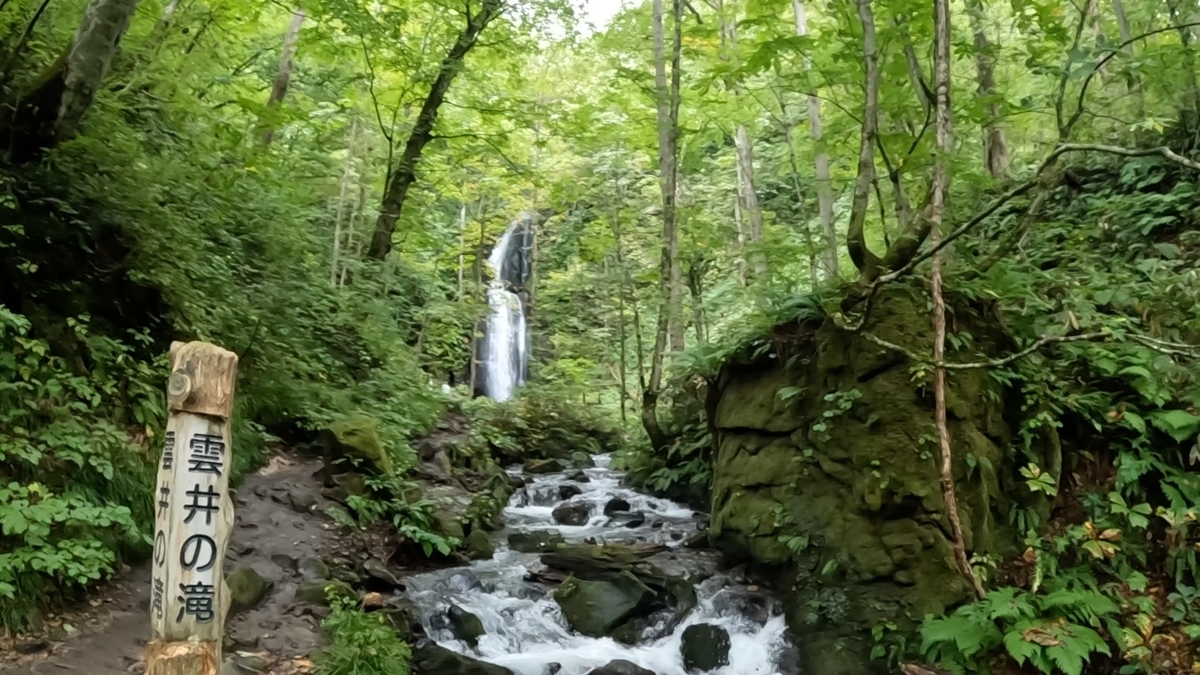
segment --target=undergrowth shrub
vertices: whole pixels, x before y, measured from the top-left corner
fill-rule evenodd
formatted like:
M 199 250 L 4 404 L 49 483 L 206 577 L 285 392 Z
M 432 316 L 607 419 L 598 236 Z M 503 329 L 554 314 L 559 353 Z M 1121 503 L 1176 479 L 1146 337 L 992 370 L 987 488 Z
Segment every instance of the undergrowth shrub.
M 411 648 L 399 637 L 394 629 L 385 623 L 381 613 L 364 613 L 353 599 L 339 598 L 333 601 L 331 614 L 321 624 L 330 639 L 330 646 L 317 658 L 316 669 L 317 675 L 410 675 Z
M 582 390 L 559 384 L 534 384 L 522 388 L 516 398 L 501 403 L 484 397 L 461 401 L 461 409 L 470 421 L 470 447 L 478 454 L 486 454 L 503 463 L 514 463 L 533 458 L 565 458 L 576 452 L 595 454 L 616 452 L 623 444 L 623 433 L 607 409 L 585 404 Z

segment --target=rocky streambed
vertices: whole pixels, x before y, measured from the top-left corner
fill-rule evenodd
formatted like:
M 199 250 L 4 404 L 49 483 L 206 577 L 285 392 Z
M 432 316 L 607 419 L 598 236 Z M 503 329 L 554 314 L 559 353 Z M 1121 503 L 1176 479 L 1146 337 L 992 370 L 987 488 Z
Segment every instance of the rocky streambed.
M 610 457 L 601 455 L 572 468 L 555 460 L 528 463 L 523 470 L 510 470 L 510 478 L 518 487 L 504 510 L 507 528 L 499 534 L 493 557 L 464 566 L 410 576 L 403 580 L 425 637 L 414 651 L 415 670 L 423 675 L 682 675 L 704 671 L 722 675 L 772 675 L 796 672 L 797 653 L 787 640 L 784 620 L 774 599 L 735 573 L 718 572 L 718 555 L 702 548 L 704 517 L 679 504 L 644 495 L 621 485 L 622 474 L 610 468 Z

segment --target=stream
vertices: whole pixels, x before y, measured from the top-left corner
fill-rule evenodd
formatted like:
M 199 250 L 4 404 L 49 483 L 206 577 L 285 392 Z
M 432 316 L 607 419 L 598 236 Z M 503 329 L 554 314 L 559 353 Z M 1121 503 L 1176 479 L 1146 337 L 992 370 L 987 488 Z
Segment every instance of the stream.
M 685 506 L 639 493 L 621 485 L 622 474 L 610 468 L 610 456 L 597 455 L 596 467 L 584 470 L 588 482 L 570 481 L 568 472 L 525 477 L 528 485 L 514 493 L 505 510 L 507 533 L 556 530 L 569 542 L 663 544 L 670 548 L 649 560 L 668 574 L 696 579 L 697 604 L 670 633 L 629 647 L 610 638 L 590 638 L 571 631 L 548 587 L 526 579 L 528 573 L 543 570 L 538 554 L 516 552 L 500 541 L 493 559 L 405 578 L 406 586 L 428 636 L 452 651 L 508 668 L 520 675 L 583 675 L 614 660 L 627 660 L 660 675 L 687 675 L 681 654 L 682 633 L 688 626 L 700 623 L 715 624 L 729 632 L 731 646 L 728 665 L 712 672 L 721 675 L 775 675 L 792 669 L 781 664 L 794 660 L 777 603 L 752 584 L 716 571 L 718 558 L 714 552 L 684 548 L 683 543 L 701 527 L 702 517 Z M 446 616 L 451 603 L 479 617 L 486 631 L 475 649 L 455 638 Z M 587 505 L 591 515 L 587 523 L 576 527 L 556 524 L 551 512 L 563 502 Z M 612 522 L 604 514 L 605 505 L 615 498 L 627 500 L 633 513 L 644 512 L 645 522 L 632 528 L 625 522 Z

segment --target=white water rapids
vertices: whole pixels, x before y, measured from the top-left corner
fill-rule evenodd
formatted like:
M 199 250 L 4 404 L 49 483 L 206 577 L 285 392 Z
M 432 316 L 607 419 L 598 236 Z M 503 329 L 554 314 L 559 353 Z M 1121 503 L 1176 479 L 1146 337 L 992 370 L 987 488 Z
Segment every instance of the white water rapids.
M 717 624 L 728 631 L 731 639 L 730 664 L 712 673 L 719 675 L 778 675 L 792 670 L 780 664 L 790 660 L 783 617 L 777 614 L 772 601 L 755 588 L 737 584 L 729 577 L 714 573 L 697 586 L 698 604 L 669 635 L 630 647 L 608 638 L 588 638 L 570 630 L 548 588 L 525 579 L 528 572 L 541 569 L 538 554 L 519 553 L 500 543 L 494 559 L 409 577 L 404 581 L 429 636 L 447 649 L 511 669 L 519 675 L 544 675 L 553 671 L 550 664 L 560 664 L 559 675 L 583 675 L 616 659 L 625 659 L 661 675 L 686 675 L 680 651 L 683 629 L 695 623 Z M 665 543 L 671 549 L 651 560 L 667 573 L 675 575 L 712 573 L 715 568 L 715 554 L 682 548 L 683 541 L 697 530 L 697 516 L 687 507 L 665 500 L 645 496 L 620 485 L 621 474 L 610 469 L 608 456 L 596 456 L 597 468 L 584 470 L 590 482 L 573 482 L 560 473 L 528 478 L 528 485 L 514 494 L 505 512 L 509 531 L 557 530 L 569 542 L 595 538 L 598 543 Z M 583 491 L 566 501 L 588 503 L 592 516 L 586 526 L 557 526 L 550 513 L 560 500 L 559 488 L 572 485 Z M 478 616 L 487 632 L 475 649 L 456 639 L 445 618 L 451 603 Z M 634 528 L 609 523 L 603 512 L 605 504 L 616 496 L 627 500 L 634 512 L 643 511 L 647 522 Z

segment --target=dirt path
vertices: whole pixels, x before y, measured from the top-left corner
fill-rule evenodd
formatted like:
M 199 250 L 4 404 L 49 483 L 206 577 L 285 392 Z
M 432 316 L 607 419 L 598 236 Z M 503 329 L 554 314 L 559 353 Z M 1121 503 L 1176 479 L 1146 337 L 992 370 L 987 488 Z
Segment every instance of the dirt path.
M 226 656 L 244 665 L 232 673 L 270 672 L 275 675 L 306 671 L 307 656 L 320 641 L 319 620 L 311 614 L 311 607 L 293 603 L 293 595 L 300 579 L 297 564 L 307 558 L 329 558 L 338 548 L 337 529 L 320 511 L 328 501 L 321 496 L 321 483 L 313 474 L 321 467 L 321 462 L 277 454 L 263 469 L 247 478 L 235 493 L 236 523 L 225 565 L 226 574 L 240 566 L 250 566 L 272 585 L 266 597 L 256 607 L 229 617 L 227 624 Z M 150 567 L 144 566 L 121 573 L 107 589 L 81 607 L 51 618 L 52 628 L 43 637 L 18 639 L 13 650 L 0 656 L 0 671 L 14 675 L 121 675 L 144 672 L 143 653 L 149 634 Z

